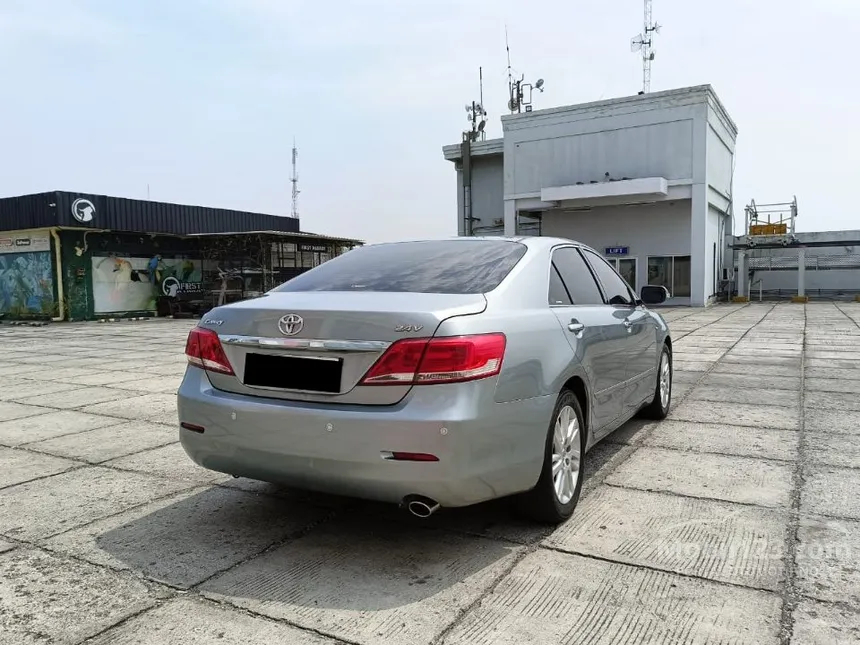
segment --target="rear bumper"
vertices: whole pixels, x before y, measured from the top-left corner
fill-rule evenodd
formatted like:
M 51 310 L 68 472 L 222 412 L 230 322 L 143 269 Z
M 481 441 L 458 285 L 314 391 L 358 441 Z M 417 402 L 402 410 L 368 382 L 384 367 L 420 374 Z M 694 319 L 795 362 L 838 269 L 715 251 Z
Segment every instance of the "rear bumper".
M 323 492 L 396 503 L 411 494 L 425 495 L 445 506 L 465 506 L 531 489 L 539 477 L 548 425 L 555 397 L 542 397 L 500 404 L 493 401 L 493 379 L 469 383 L 416 387 L 396 406 L 323 405 L 237 395 L 214 389 L 203 371 L 189 366 L 178 393 L 179 420 L 206 428 L 202 434 L 182 429 L 179 434 L 185 451 L 197 464 L 216 471 Z M 434 454 L 439 462 L 412 462 L 383 460 L 383 451 Z

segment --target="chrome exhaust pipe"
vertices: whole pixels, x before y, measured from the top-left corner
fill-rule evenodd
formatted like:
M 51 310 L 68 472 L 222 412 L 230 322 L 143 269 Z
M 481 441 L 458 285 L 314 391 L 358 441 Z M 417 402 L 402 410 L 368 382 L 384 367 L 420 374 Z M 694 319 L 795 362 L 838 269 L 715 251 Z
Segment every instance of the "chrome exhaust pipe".
M 411 496 L 403 500 L 408 511 L 414 516 L 423 519 L 428 518 L 440 508 L 440 504 L 432 499 L 420 496 Z

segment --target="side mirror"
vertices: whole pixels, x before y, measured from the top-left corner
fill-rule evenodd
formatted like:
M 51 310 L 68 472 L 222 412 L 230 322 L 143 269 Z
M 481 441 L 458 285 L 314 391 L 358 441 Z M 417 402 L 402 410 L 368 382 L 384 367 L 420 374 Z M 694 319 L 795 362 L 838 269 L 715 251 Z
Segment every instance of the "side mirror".
M 663 303 L 670 297 L 670 293 L 664 286 L 646 285 L 641 288 L 640 295 L 643 302 L 647 305 L 655 305 Z

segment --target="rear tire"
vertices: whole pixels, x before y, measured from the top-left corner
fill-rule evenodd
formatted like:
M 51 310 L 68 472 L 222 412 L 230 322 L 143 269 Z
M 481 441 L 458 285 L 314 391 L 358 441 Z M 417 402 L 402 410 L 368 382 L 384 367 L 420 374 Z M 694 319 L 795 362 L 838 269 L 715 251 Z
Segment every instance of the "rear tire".
M 572 391 L 564 389 L 559 395 L 547 433 L 543 467 L 537 485 L 518 499 L 520 512 L 528 517 L 541 523 L 558 524 L 570 518 L 579 500 L 583 481 L 583 467 L 586 443 L 586 432 L 579 401 Z
M 664 345 L 661 354 L 657 374 L 657 380 L 654 397 L 650 403 L 640 412 L 640 416 L 647 419 L 662 420 L 667 417 L 671 405 L 672 385 L 672 356 L 668 346 Z

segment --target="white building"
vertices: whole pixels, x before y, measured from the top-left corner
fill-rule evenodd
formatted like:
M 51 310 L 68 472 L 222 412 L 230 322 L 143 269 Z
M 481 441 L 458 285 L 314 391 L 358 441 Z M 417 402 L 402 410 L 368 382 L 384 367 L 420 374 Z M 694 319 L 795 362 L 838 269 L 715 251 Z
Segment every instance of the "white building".
M 542 234 L 576 239 L 615 259 L 617 268 L 637 291 L 645 284 L 663 284 L 673 294 L 669 304 L 706 305 L 719 290 L 726 236 L 732 234 L 730 208 L 736 127 L 711 87 L 707 85 L 503 116 L 503 138 L 444 146 L 444 158 L 455 163 L 457 171 L 459 235 Z

